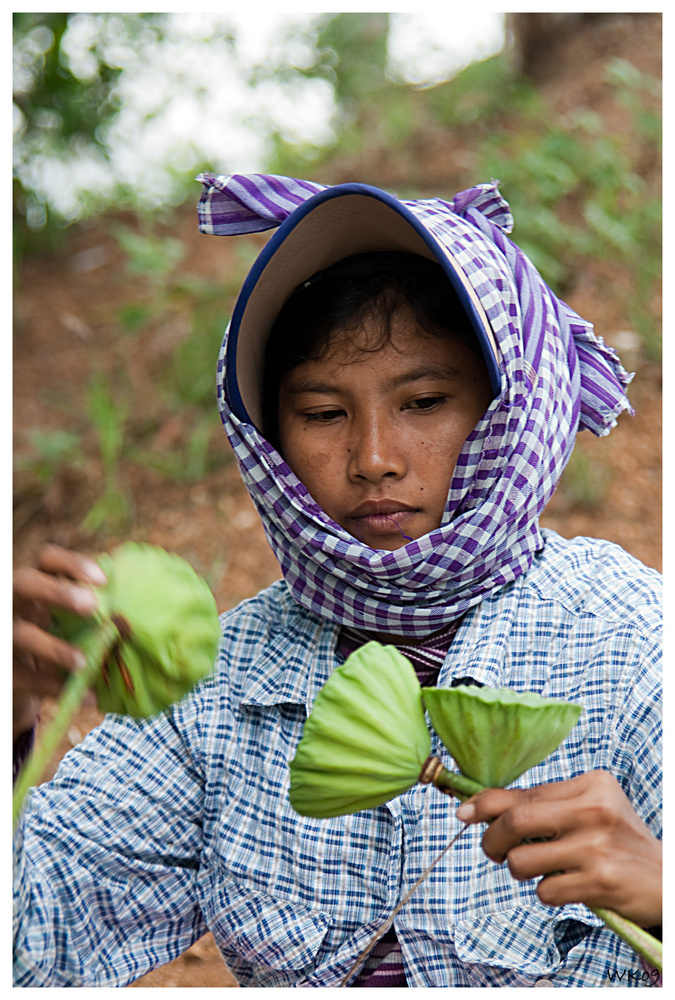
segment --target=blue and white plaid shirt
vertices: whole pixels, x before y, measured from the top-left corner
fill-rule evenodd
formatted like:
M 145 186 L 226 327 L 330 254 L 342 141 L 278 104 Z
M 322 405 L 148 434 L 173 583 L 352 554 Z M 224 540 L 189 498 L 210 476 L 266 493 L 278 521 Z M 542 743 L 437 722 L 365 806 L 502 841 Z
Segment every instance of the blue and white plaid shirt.
M 457 801 L 421 784 L 383 807 L 327 821 L 298 817 L 288 803 L 288 767 L 316 694 L 337 664 L 338 627 L 294 603 L 282 581 L 222 617 L 223 640 L 217 673 L 173 711 L 145 722 L 112 715 L 66 757 L 55 779 L 31 794 L 17 838 L 16 984 L 22 986 L 123 986 L 178 955 L 209 928 L 241 985 L 335 987 L 406 890 L 462 825 L 455 818 Z M 441 687 L 455 675 L 470 675 L 490 686 L 507 686 L 584 704 L 583 717 L 559 750 L 516 782 L 523 785 L 567 779 L 596 767 L 612 771 L 653 833 L 660 838 L 660 577 L 611 544 L 583 539 L 567 542 L 546 531 L 546 546 L 525 575 L 485 598 L 464 617 L 439 677 Z M 531 986 L 544 980 L 555 986 L 608 986 L 611 972 L 639 968 L 637 957 L 582 905 L 548 908 L 537 900 L 534 882 L 520 883 L 485 857 L 480 846 L 481 828 L 469 828 L 413 896 L 394 922 L 410 986 Z

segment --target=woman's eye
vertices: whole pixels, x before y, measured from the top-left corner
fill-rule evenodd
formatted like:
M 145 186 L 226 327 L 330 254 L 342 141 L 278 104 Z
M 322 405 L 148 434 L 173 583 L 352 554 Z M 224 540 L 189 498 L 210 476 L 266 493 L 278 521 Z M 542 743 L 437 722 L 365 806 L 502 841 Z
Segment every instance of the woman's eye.
M 429 397 L 424 397 L 412 400 L 407 404 L 409 408 L 417 410 L 428 410 L 441 403 L 445 400 L 446 396 L 433 396 Z
M 305 414 L 305 418 L 310 421 L 319 422 L 329 422 L 338 418 L 344 414 L 344 411 L 340 409 L 336 409 L 332 410 L 328 410 L 309 413 Z

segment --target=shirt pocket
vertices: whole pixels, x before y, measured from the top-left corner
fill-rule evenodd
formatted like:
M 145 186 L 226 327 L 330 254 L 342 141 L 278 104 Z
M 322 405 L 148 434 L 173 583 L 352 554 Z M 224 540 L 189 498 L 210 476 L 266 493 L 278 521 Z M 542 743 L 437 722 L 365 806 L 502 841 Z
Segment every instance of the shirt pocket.
M 600 922 L 582 906 L 571 905 L 552 912 L 541 907 L 514 907 L 478 919 L 461 921 L 456 924 L 454 944 L 456 954 L 463 963 L 513 970 L 527 978 L 553 975 L 563 969 L 568 955 Z
M 209 887 L 201 904 L 207 923 L 226 962 L 237 979 L 245 986 L 278 987 L 294 985 L 313 969 L 321 945 L 331 925 L 331 918 L 322 912 L 242 886 L 228 876 L 211 871 L 210 876 L 217 882 Z

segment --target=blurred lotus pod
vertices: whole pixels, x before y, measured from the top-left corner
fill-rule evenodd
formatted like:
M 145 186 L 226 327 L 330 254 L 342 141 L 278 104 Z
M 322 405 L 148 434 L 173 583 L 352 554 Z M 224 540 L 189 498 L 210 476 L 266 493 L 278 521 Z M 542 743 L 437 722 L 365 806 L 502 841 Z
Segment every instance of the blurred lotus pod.
M 108 585 L 96 589 L 100 606 L 93 617 L 86 619 L 64 613 L 54 614 L 54 631 L 83 650 L 86 656 L 100 659 L 100 668 L 92 683 L 101 711 L 145 717 L 159 713 L 178 701 L 202 679 L 213 671 L 220 634 L 220 628 L 215 600 L 207 584 L 182 557 L 151 545 L 126 542 L 110 553 L 100 555 L 97 560 L 106 574 Z
M 582 711 L 582 706 L 545 698 L 533 692 L 519 693 L 507 688 L 492 689 L 485 687 L 459 686 L 455 688 L 422 688 L 423 701 L 436 731 L 463 774 L 486 787 L 505 787 L 530 768 L 541 762 L 558 747 L 575 725 Z
M 290 764 L 290 803 L 300 815 L 323 818 L 347 814 L 378 806 L 404 792 L 417 783 L 423 763 L 430 754 L 431 744 L 421 699 L 421 688 L 411 663 L 393 647 L 369 642 L 352 654 L 331 676 L 317 695 L 295 755 Z

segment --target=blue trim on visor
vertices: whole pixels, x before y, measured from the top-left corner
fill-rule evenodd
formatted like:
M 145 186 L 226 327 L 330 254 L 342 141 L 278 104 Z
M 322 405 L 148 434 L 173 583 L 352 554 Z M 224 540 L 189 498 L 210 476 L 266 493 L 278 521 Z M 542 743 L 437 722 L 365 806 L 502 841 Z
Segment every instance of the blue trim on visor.
M 244 281 L 231 318 L 225 362 L 225 387 L 226 395 L 233 413 L 243 422 L 252 423 L 240 394 L 236 372 L 236 356 L 241 321 L 249 298 L 268 263 L 289 234 L 304 218 L 320 204 L 331 198 L 352 195 L 370 196 L 386 204 L 402 216 L 425 242 L 444 271 L 458 295 L 477 335 L 490 380 L 494 398 L 501 392 L 501 374 L 480 318 L 470 297 L 461 281 L 444 256 L 439 256 L 436 242 L 421 221 L 395 197 L 373 186 L 357 183 L 347 183 L 330 187 L 314 195 L 295 209 L 279 226 L 263 248 Z

